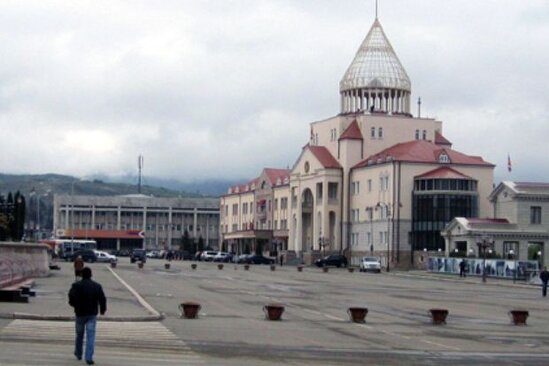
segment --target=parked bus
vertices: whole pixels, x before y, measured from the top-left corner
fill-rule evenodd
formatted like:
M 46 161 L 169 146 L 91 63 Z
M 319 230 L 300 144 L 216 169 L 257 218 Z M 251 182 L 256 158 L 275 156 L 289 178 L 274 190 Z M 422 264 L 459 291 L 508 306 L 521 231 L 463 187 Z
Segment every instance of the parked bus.
M 73 253 L 79 250 L 86 249 L 90 249 L 94 250 L 97 249 L 97 244 L 95 240 L 83 240 L 61 239 L 53 239 L 49 240 L 44 240 L 40 242 L 48 245 L 52 248 L 53 253 L 60 258 L 67 260 L 71 257 Z

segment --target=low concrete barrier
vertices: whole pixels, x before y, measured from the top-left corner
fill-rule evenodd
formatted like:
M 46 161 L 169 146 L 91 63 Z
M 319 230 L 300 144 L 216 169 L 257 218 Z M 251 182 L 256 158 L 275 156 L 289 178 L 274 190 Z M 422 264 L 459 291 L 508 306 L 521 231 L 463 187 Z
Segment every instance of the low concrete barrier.
M 0 288 L 4 288 L 25 280 L 29 278 L 44 277 L 49 274 L 49 263 L 48 246 L 41 244 L 16 243 L 10 242 L 0 242 Z

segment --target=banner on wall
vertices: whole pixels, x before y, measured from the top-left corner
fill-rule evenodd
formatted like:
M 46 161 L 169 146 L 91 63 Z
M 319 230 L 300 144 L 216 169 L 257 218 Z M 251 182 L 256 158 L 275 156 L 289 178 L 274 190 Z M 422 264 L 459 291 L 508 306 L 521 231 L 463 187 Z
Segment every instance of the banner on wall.
M 488 277 L 492 277 L 525 280 L 530 279 L 531 274 L 539 271 L 539 263 L 536 261 L 531 261 L 496 259 L 486 259 L 484 263 L 484 259 L 479 258 L 428 257 L 427 268 L 428 272 L 433 272 L 453 274 L 460 274 L 459 264 L 463 259 L 466 263 L 465 270 L 466 274 L 472 276 L 482 276 L 482 271 L 483 265 L 486 265 L 486 273 Z

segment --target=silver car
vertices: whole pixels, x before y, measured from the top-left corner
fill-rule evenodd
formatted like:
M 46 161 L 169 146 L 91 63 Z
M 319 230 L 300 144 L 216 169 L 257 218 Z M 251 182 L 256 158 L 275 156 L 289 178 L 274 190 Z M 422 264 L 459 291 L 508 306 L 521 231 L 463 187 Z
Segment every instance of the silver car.
M 377 273 L 381 272 L 381 262 L 379 257 L 371 256 L 366 256 L 361 259 L 360 266 L 360 272 L 377 272 Z

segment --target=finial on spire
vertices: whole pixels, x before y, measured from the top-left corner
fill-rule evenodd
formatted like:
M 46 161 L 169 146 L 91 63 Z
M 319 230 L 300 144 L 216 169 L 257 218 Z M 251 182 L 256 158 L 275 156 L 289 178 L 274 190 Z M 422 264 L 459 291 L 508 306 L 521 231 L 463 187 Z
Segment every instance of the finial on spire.
M 378 0 L 375 0 L 375 19 L 378 19 Z

